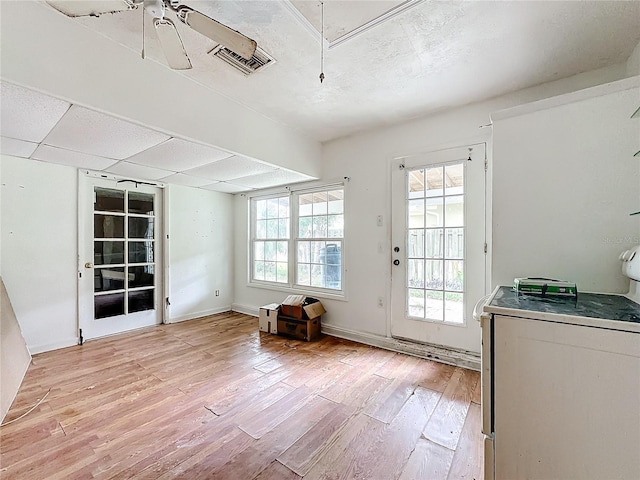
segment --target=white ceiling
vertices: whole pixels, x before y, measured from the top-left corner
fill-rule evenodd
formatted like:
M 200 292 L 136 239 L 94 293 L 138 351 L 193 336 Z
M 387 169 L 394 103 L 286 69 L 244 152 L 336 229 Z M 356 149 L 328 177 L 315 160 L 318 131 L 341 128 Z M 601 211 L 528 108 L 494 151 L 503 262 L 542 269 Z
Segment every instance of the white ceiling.
M 175 73 L 207 86 L 275 120 L 299 129 L 321 142 L 377 126 L 386 125 L 447 108 L 482 100 L 586 71 L 625 62 L 640 39 L 640 1 L 469 1 L 325 0 L 325 37 L 324 84 L 319 83 L 321 59 L 319 1 L 290 0 L 183 0 L 186 4 L 256 40 L 259 46 L 276 59 L 276 64 L 247 77 L 207 53 L 217 45 L 175 19 L 176 24 L 193 65 L 191 70 Z M 74 20 L 132 50 L 140 51 L 142 42 L 142 13 L 140 9 L 97 17 L 82 17 Z M 151 16 L 146 15 L 146 60 L 166 64 L 153 29 Z M 359 34 L 348 36 L 355 29 Z
M 310 180 L 308 175 L 291 171 L 204 145 L 177 138 L 101 113 L 5 82 L 0 82 L 0 92 L 2 100 L 0 104 L 1 150 L 3 154 L 104 172 L 127 178 L 158 181 L 189 186 L 228 193 L 234 193 Z
M 276 62 L 248 78 L 208 53 L 218 45 L 184 25 L 170 12 L 166 15 L 175 22 L 194 68 L 170 73 L 213 90 L 257 112 L 320 141 L 324 141 L 492 97 L 560 78 L 626 61 L 640 38 L 640 1 L 528 1 L 324 0 L 324 84 L 319 82 L 321 62 L 321 9 L 319 1 L 293 0 L 186 0 L 182 2 L 253 38 Z M 2 153 L 144 179 L 149 179 L 232 193 L 312 179 L 306 175 L 170 135 L 7 83 L 2 83 Z M 68 18 L 41 0 L 38 5 L 61 16 L 60 29 L 69 21 L 85 26 L 87 39 L 100 35 L 121 46 L 123 55 L 141 51 L 143 8 L 95 17 Z M 151 16 L 145 15 L 145 60 L 167 66 L 155 34 Z

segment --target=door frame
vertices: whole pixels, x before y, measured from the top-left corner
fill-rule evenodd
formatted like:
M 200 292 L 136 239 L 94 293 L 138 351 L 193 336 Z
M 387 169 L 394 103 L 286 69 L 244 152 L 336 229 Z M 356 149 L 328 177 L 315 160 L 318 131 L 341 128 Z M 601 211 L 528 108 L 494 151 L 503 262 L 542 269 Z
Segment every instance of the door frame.
M 161 230 L 155 242 L 160 242 L 160 247 L 158 255 L 162 262 L 162 268 L 156 273 L 162 282 L 161 288 L 156 287 L 158 313 L 160 321 L 157 325 L 167 324 L 170 317 L 169 286 L 170 275 L 169 262 L 169 208 L 169 192 L 168 185 L 159 182 L 128 178 L 102 172 L 83 169 L 78 169 L 77 180 L 77 258 L 76 285 L 76 328 L 78 340 L 78 344 L 82 345 L 85 341 L 82 331 L 83 302 L 82 297 L 83 293 L 81 276 L 86 270 L 82 256 L 87 248 L 83 245 L 86 240 L 86 228 L 94 228 L 87 224 L 88 220 L 83 203 L 87 200 L 83 192 L 84 182 L 90 182 L 92 178 L 101 180 L 126 181 L 160 189 L 160 197 L 157 203 L 162 212 Z M 125 331 L 112 334 L 125 333 Z
M 387 191 L 388 225 L 387 240 L 388 250 L 387 265 L 388 279 L 387 286 L 386 325 L 386 337 L 400 342 L 409 341 L 392 336 L 393 312 L 393 263 L 394 258 L 393 245 L 394 216 L 406 214 L 403 212 L 394 212 L 393 197 L 393 169 L 400 159 L 468 146 L 477 146 L 482 145 L 484 149 L 484 234 L 485 244 L 483 289 L 485 296 L 491 287 L 492 248 L 491 250 L 492 228 L 491 220 L 492 204 L 491 190 L 492 180 L 490 173 L 492 153 L 491 136 L 491 124 L 479 126 L 485 130 L 479 135 L 439 144 L 429 145 L 407 152 L 397 152 L 387 157 Z M 440 348 L 453 350 L 457 349 L 444 345 L 433 345 Z M 420 341 L 415 344 L 420 345 Z

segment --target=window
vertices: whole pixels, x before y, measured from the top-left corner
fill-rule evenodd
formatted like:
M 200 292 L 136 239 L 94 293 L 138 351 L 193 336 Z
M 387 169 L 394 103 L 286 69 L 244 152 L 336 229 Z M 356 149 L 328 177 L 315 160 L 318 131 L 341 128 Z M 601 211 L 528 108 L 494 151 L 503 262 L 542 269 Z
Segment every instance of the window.
M 343 184 L 315 189 L 296 191 L 286 194 L 256 197 L 250 200 L 251 218 L 251 267 L 250 278 L 252 283 L 267 284 L 300 290 L 313 291 L 341 294 L 343 290 L 344 210 L 344 189 Z
M 463 323 L 464 251 L 464 163 L 457 163 L 441 165 L 408 171 L 407 184 L 408 218 L 407 216 L 407 263 L 407 310 L 410 317 L 453 323 Z

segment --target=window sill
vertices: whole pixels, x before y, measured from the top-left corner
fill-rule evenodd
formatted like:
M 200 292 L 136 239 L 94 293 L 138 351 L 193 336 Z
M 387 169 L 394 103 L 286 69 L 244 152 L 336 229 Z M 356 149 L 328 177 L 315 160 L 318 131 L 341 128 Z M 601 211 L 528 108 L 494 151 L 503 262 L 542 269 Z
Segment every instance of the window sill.
M 285 286 L 280 286 L 269 284 L 265 284 L 252 282 L 248 282 L 247 286 L 251 288 L 257 288 L 267 290 L 279 291 L 287 295 L 292 294 L 303 294 L 314 298 L 341 301 L 349 301 L 345 292 L 333 293 L 322 291 L 318 291 L 310 289 L 305 289 L 302 287 L 296 287 L 296 288 Z

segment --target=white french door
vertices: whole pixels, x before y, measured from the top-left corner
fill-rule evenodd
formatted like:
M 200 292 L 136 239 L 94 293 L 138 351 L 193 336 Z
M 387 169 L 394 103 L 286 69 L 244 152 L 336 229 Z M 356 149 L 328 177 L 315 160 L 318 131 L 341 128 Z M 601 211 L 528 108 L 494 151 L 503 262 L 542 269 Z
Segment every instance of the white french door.
M 392 257 L 391 332 L 393 337 L 478 352 L 480 344 L 480 328 L 472 316 L 473 305 L 485 294 L 486 265 L 485 255 L 485 144 L 477 144 L 395 159 L 392 163 Z
M 79 292 L 79 328 L 84 339 L 89 339 L 162 323 L 163 276 L 162 261 L 162 188 L 133 182 L 93 177 L 90 173 L 79 172 L 79 264 L 78 268 Z

